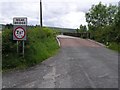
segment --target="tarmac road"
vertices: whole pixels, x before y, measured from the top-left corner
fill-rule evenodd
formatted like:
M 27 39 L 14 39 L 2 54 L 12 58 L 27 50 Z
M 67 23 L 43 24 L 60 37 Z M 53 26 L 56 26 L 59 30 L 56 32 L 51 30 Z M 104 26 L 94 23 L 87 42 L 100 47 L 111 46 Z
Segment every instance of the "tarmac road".
M 89 40 L 88 40 L 77 38 L 61 35 L 59 35 L 58 38 L 60 41 L 61 48 L 56 56 L 50 58 L 38 65 L 33 67 L 26 70 L 14 71 L 7 73 L 3 73 L 3 88 L 118 88 L 118 55 L 117 53 Z

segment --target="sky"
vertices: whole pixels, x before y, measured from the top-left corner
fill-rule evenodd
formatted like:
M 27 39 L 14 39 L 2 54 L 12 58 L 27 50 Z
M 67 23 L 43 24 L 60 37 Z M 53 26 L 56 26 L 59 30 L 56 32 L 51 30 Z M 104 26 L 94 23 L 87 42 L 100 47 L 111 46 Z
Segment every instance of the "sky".
M 108 4 L 118 5 L 116 4 L 120 1 L 118 0 L 42 0 L 42 4 L 43 18 L 43 26 L 59 27 L 66 28 L 75 28 L 73 29 L 79 28 L 80 25 L 87 25 L 87 23 L 85 17 L 85 13 L 89 11 L 89 10 L 93 4 L 95 5 L 99 3 L 100 1 L 104 4 L 110 5 Z M 27 17 L 28 19 L 28 24 L 31 25 L 39 25 L 39 20 L 40 12 L 39 14 L 40 8 L 39 9 L 40 2 L 39 4 L 40 0 L 0 0 L 0 24 L 14 23 L 13 22 L 13 18 L 16 17 Z

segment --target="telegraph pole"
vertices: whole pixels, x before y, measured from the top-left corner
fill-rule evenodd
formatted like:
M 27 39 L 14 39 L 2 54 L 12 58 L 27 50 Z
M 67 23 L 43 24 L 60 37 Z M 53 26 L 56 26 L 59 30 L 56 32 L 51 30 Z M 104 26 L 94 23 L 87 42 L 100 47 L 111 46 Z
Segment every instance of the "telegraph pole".
M 118 3 L 118 9 L 120 9 L 120 0 Z
M 42 1 L 40 0 L 40 27 L 42 27 Z

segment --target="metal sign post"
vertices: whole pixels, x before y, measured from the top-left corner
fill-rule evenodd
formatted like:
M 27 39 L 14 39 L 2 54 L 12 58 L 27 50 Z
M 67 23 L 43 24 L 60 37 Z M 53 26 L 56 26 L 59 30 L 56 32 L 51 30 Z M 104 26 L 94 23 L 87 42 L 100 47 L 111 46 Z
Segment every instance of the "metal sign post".
M 27 18 L 25 17 L 16 17 L 14 18 L 13 19 L 13 26 L 14 24 L 13 31 L 13 40 L 17 40 L 17 49 L 17 53 L 19 53 L 19 42 L 18 41 L 22 41 L 22 49 L 21 47 L 23 56 L 24 58 L 24 40 L 26 40 L 26 32 L 27 22 Z
M 23 42 L 23 58 L 24 56 L 24 40 Z
M 18 48 L 18 44 L 19 45 L 17 40 L 17 55 L 19 50 Z

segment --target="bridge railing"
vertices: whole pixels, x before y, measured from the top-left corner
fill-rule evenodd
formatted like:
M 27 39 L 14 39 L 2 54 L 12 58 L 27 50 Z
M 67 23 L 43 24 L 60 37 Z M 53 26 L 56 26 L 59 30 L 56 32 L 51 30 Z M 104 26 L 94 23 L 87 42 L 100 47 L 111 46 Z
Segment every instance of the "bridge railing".
M 90 38 L 90 33 L 86 32 L 78 33 L 76 33 L 64 32 L 63 35 L 74 36 L 75 37 L 86 38 Z

